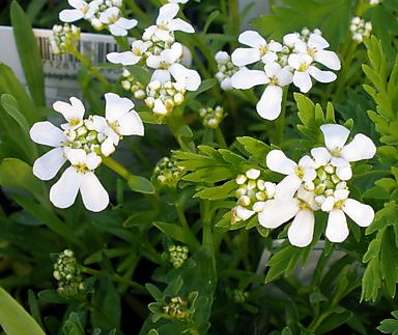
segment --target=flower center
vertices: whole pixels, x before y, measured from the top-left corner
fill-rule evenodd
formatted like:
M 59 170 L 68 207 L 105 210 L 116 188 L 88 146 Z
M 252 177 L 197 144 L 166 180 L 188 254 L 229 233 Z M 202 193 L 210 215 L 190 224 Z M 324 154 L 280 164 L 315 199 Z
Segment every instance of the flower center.
M 271 85 L 278 86 L 279 84 L 278 78 L 275 76 L 273 76 L 269 78 L 270 82 Z
M 304 72 L 308 70 L 310 65 L 311 64 L 305 63 L 301 63 L 297 69 L 297 71 L 302 72 Z
M 312 57 L 316 57 L 315 56 L 317 52 L 317 49 L 315 48 L 310 48 L 310 46 L 307 50 L 308 55 Z
M 303 177 L 304 179 L 305 172 L 303 168 L 299 166 L 298 165 L 295 169 L 295 173 L 298 177 L 302 179 Z
M 340 147 L 336 147 L 334 148 L 330 151 L 332 155 L 336 157 L 340 157 L 341 155 L 342 148 Z
M 261 45 L 259 48 L 260 54 L 262 56 L 266 55 L 269 51 L 269 50 L 268 46 L 264 44 L 265 45 Z
M 89 170 L 86 164 L 82 163 L 79 163 L 72 166 L 77 170 L 78 173 L 83 174 L 87 173 Z

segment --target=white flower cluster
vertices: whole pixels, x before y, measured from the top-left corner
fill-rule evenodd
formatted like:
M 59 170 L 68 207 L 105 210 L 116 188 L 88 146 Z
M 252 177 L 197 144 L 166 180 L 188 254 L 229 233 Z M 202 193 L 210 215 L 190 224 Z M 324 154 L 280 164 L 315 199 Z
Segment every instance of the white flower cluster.
M 184 168 L 180 166 L 172 159 L 167 157 L 163 157 L 156 165 L 154 170 L 153 177 L 160 185 L 175 188 L 183 175 L 184 175 Z
M 346 144 L 350 133 L 348 129 L 340 125 L 332 124 L 327 124 L 320 127 L 324 136 L 325 146 L 312 149 L 310 155 L 305 156 L 297 163 L 286 157 L 281 150 L 273 150 L 267 155 L 266 160 L 267 167 L 273 171 L 287 176 L 274 188 L 274 195 L 271 200 L 255 203 L 255 210 L 258 214 L 259 223 L 264 227 L 272 229 L 277 228 L 287 221 L 293 220 L 288 230 L 288 238 L 291 244 L 300 247 L 308 246 L 312 241 L 315 221 L 314 212 L 321 211 L 328 213 L 328 220 L 325 236 L 332 242 L 342 242 L 348 237 L 349 233 L 346 216 L 350 217 L 355 223 L 362 227 L 370 226 L 374 218 L 374 211 L 371 207 L 349 197 L 350 191 L 346 182 L 352 178 L 351 162 L 372 158 L 376 152 L 376 148 L 371 139 L 362 134 L 357 134 L 350 143 Z M 255 213 L 246 210 L 240 210 L 247 217 Z
M 218 72 L 216 73 L 216 77 L 219 82 L 222 89 L 225 90 L 229 90 L 233 89 L 231 79 L 234 74 L 240 70 L 240 67 L 234 65 L 231 60 L 231 56 L 226 52 L 224 51 L 220 51 L 216 53 L 215 58 L 218 68 Z
M 76 47 L 80 38 L 80 29 L 74 25 L 71 25 L 67 23 L 63 25 L 54 25 L 52 30 L 53 34 L 50 39 L 50 43 L 53 53 L 58 55 L 62 54 L 67 53 L 70 48 Z
M 84 119 L 85 107 L 79 99 L 72 97 L 70 103 L 58 101 L 54 103 L 53 108 L 63 116 L 67 122 L 61 125 L 62 130 L 51 123 L 47 121 L 35 123 L 30 130 L 30 135 L 33 141 L 39 144 L 54 148 L 33 162 L 33 174 L 42 180 L 49 180 L 55 177 L 58 172 L 67 161 L 71 164 L 64 172 L 58 181 L 50 189 L 50 200 L 56 207 L 67 208 L 73 205 L 80 190 L 84 205 L 88 210 L 96 212 L 101 211 L 109 205 L 109 195 L 93 172 L 101 163 L 103 158 L 113 153 L 123 136 L 137 135 L 143 136 L 144 128 L 141 118 L 134 109 L 134 103 L 126 98 L 122 98 L 112 93 L 105 94 L 106 104 L 105 117 L 94 115 Z
M 366 39 L 370 37 L 372 30 L 372 24 L 371 22 L 367 22 L 363 19 L 357 16 L 352 19 L 351 23 L 350 28 L 352 34 L 352 38 L 355 42 L 360 43 L 361 43 Z
M 261 171 L 256 169 L 250 169 L 244 174 L 237 176 L 236 182 L 239 187 L 235 194 L 237 199 L 237 206 L 233 208 L 231 213 L 232 215 L 231 221 L 233 225 L 238 222 L 247 220 L 262 210 L 262 204 L 266 201 L 271 200 L 275 196 L 276 186 L 274 183 L 264 181 L 263 179 L 260 179 Z
M 218 128 L 220 124 L 225 117 L 226 116 L 224 112 L 224 110 L 222 106 L 217 106 L 213 108 L 210 107 L 206 108 L 202 108 L 199 110 L 199 114 L 202 120 L 202 123 L 204 127 L 213 129 Z
M 173 245 L 168 248 L 168 250 L 170 263 L 174 266 L 173 267 L 177 269 L 181 267 L 186 261 L 188 259 L 189 251 L 188 247 L 184 246 L 177 245 Z
M 69 5 L 74 9 L 66 9 L 60 12 L 59 19 L 64 22 L 69 23 L 84 19 L 90 22 L 94 29 L 101 30 L 106 28 L 115 36 L 126 36 L 128 31 L 133 28 L 139 23 L 134 19 L 127 19 L 122 17 L 121 14 L 122 0 L 93 0 L 89 2 L 82 0 L 68 0 Z
M 188 22 L 176 17 L 180 9 L 177 3 L 170 3 L 161 7 L 155 24 L 145 29 L 142 39 L 134 41 L 131 46 L 131 50 L 119 53 L 115 52 L 106 55 L 109 62 L 116 64 L 121 64 L 125 66 L 134 65 L 139 63 L 144 64 L 153 71 L 150 84 L 148 84 L 146 104 L 156 113 L 162 115 L 169 113 L 174 105 L 183 103 L 185 90 L 192 91 L 196 91 L 199 87 L 201 83 L 201 79 L 197 71 L 189 69 L 183 65 L 184 61 L 190 57 L 189 50 L 181 44 L 175 40 L 174 32 L 179 31 L 190 33 L 194 33 L 194 28 Z
M 381 0 L 369 0 L 369 4 L 372 6 L 375 6 L 381 3 L 383 1 Z
M 232 53 L 232 63 L 241 69 L 231 77 L 232 87 L 236 89 L 249 89 L 259 85 L 266 85 L 266 89 L 257 105 L 257 111 L 262 118 L 269 120 L 274 120 L 280 116 L 283 93 L 283 88 L 293 83 L 301 92 L 306 93 L 310 90 L 313 84 L 312 79 L 324 83 L 328 83 L 336 80 L 335 72 L 320 70 L 319 65 L 335 71 L 341 69 L 341 63 L 335 52 L 328 50 L 329 44 L 321 35 L 319 29 L 312 32 L 305 28 L 301 33 L 290 33 L 284 36 L 282 44 L 278 42 L 265 40 L 260 34 L 254 31 L 243 32 L 239 37 L 239 42 L 249 47 L 239 48 Z M 255 64 L 255 68 L 262 67 L 261 70 L 245 68 L 250 64 Z
M 67 249 L 58 255 L 57 260 L 54 265 L 53 277 L 58 281 L 58 287 L 57 292 L 61 295 L 68 298 L 75 297 L 86 290 L 78 263 L 72 250 Z
M 136 79 L 133 75 L 128 69 L 124 69 L 122 74 L 121 85 L 123 89 L 133 94 L 134 98 L 140 100 L 145 99 L 146 95 L 145 88 L 143 84 Z

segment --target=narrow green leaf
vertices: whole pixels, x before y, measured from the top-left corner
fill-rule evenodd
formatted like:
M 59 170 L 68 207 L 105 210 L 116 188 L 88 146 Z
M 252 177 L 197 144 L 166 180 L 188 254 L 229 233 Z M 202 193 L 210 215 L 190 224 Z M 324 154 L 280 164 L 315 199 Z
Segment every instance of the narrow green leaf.
M 26 79 L 33 99 L 38 106 L 46 106 L 44 87 L 44 76 L 39 48 L 38 47 L 36 39 L 33 33 L 29 17 L 24 12 L 16 0 L 14 0 L 11 5 L 11 20 L 13 27 L 14 34 L 19 55 Z
M 45 335 L 44 331 L 43 331 L 35 321 L 23 308 L 19 303 L 15 300 L 2 288 L 0 288 L 0 323 L 3 329 L 7 335 Z
M 155 193 L 155 189 L 152 183 L 147 179 L 143 177 L 139 176 L 130 176 L 128 180 L 128 185 L 130 188 L 132 190 L 139 193 L 149 194 L 153 194 Z

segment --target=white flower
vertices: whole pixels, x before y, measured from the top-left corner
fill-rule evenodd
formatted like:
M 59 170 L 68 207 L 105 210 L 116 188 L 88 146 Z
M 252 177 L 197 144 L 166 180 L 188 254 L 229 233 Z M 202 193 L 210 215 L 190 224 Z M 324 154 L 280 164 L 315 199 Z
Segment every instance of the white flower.
M 235 50 L 232 54 L 232 62 L 237 66 L 241 67 L 250 64 L 255 63 L 261 60 L 265 64 L 271 62 L 275 62 L 278 58 L 276 53 L 282 51 L 282 46 L 280 43 L 273 41 L 268 42 L 258 33 L 254 31 L 247 31 L 240 34 L 239 38 L 239 42 L 246 45 L 250 46 L 250 48 L 239 48 Z
M 349 236 L 349 230 L 347 224 L 346 215 L 352 219 L 355 223 L 361 227 L 368 227 L 373 222 L 374 216 L 374 211 L 372 207 L 361 203 L 356 200 L 348 198 L 349 191 L 345 190 L 336 190 L 333 195 L 327 198 L 322 207 L 323 211 L 329 212 L 327 226 L 325 236 L 332 242 L 341 243 Z
M 148 67 L 156 69 L 152 76 L 151 81 L 159 81 L 162 83 L 171 81 L 171 77 L 172 77 L 187 90 L 192 91 L 196 91 L 199 87 L 201 83 L 201 79 L 198 72 L 187 68 L 178 62 L 180 61 L 183 53 L 183 46 L 179 43 L 174 43 L 170 49 L 163 50 L 159 55 L 151 55 L 148 57 L 146 62 Z
M 248 89 L 258 85 L 267 85 L 267 86 L 262 96 L 257 105 L 257 113 L 263 118 L 269 120 L 275 120 L 280 115 L 281 109 L 283 91 L 282 87 L 289 85 L 292 80 L 292 75 L 288 68 L 283 68 L 277 63 L 270 63 L 264 66 L 264 71 L 256 70 L 250 70 L 243 68 L 232 76 L 232 86 L 237 89 Z
M 53 105 L 54 110 L 62 114 L 65 119 L 68 123 L 60 125 L 63 130 L 73 130 L 79 128 L 83 123 L 83 119 L 85 111 L 85 108 L 82 102 L 78 98 L 72 97 L 70 99 L 70 104 L 66 102 L 60 101 L 55 102 Z
M 325 145 L 328 150 L 320 150 L 318 154 L 326 159 L 330 154 L 330 161 L 337 169 L 337 171 L 344 168 L 339 177 L 344 180 L 348 180 L 343 175 L 349 176 L 352 174 L 350 166 L 350 162 L 373 158 L 376 152 L 376 147 L 370 138 L 362 134 L 357 134 L 349 144 L 346 144 L 350 133 L 348 129 L 343 126 L 336 124 L 326 124 L 321 126 L 321 130 L 324 136 Z
M 66 155 L 72 166 L 66 169 L 58 181 L 50 188 L 50 200 L 57 208 L 67 208 L 73 205 L 80 190 L 83 202 L 86 208 L 91 211 L 98 212 L 103 210 L 109 205 L 109 195 L 95 175 L 94 170 L 98 167 L 101 162 L 101 158 L 94 153 L 87 154 L 83 149 L 70 149 L 66 151 Z
M 75 9 L 67 9 L 60 12 L 59 17 L 60 20 L 67 23 L 73 22 L 79 20 L 83 18 L 88 19 L 92 18 L 98 9 L 98 3 L 94 1 L 90 4 L 82 0 L 68 0 L 69 5 Z
M 127 51 L 118 53 L 119 52 L 114 52 L 107 54 L 107 60 L 112 63 L 117 64 L 121 64 L 125 66 L 134 65 L 140 62 L 144 58 L 147 51 L 152 45 L 152 42 L 146 41 L 137 40 L 132 43 L 131 51 Z
M 354 17 L 351 22 L 350 28 L 352 35 L 353 40 L 358 43 L 361 43 L 366 39 L 370 37 L 372 30 L 372 24 L 371 22 L 367 22 L 359 17 Z
M 191 24 L 179 18 L 175 18 L 179 11 L 179 6 L 175 3 L 170 3 L 161 7 L 156 22 L 156 26 L 150 27 L 151 33 L 152 34 L 156 35 L 157 38 L 162 41 L 169 41 L 170 37 L 170 32 L 179 31 L 190 33 L 194 33 L 194 29 Z
M 302 247 L 306 247 L 312 242 L 315 222 L 314 211 L 318 209 L 314 204 L 313 197 L 313 193 L 306 191 L 302 186 L 298 191 L 297 197 L 275 198 L 266 203 L 262 211 L 258 213 L 259 224 L 270 229 L 274 229 L 293 219 L 293 220 L 288 230 L 288 238 L 290 243 L 295 246 Z
M 33 174 L 41 180 L 48 180 L 53 179 L 66 161 L 63 145 L 67 140 L 67 139 L 63 131 L 47 121 L 42 122 L 38 122 L 33 125 L 30 131 L 30 137 L 35 143 L 52 147 L 54 148 L 43 155 L 34 162 L 33 169 Z
M 178 3 L 185 4 L 190 0 L 168 0 L 168 3 Z
M 133 135 L 144 136 L 144 125 L 138 113 L 134 109 L 134 103 L 127 98 L 122 98 L 116 94 L 112 93 L 106 93 L 105 96 L 106 103 L 105 118 L 100 116 L 92 116 L 92 127 L 98 132 L 104 135 L 106 138 L 101 145 L 101 152 L 104 156 L 108 156 L 114 152 L 116 144 L 117 146 L 122 136 L 129 136 Z
M 293 197 L 302 184 L 312 182 L 316 178 L 315 163 L 313 159 L 306 155 L 301 158 L 298 164 L 289 158 L 280 150 L 271 150 L 266 157 L 266 166 L 272 171 L 277 172 L 287 176 L 277 185 L 276 196 L 277 198 Z
M 336 71 L 341 69 L 341 64 L 340 60 L 335 52 L 326 49 L 330 46 L 328 42 L 318 33 L 310 33 L 309 37 L 307 42 L 296 42 L 295 47 L 297 53 L 303 53 L 307 54 L 312 57 L 315 62 L 319 63 L 332 70 L 336 70 Z
M 300 54 L 291 54 L 288 59 L 289 65 L 295 70 L 293 76 L 293 82 L 295 86 L 299 88 L 301 92 L 306 93 L 312 88 L 312 82 L 311 77 L 322 83 L 328 83 L 333 81 L 337 78 L 336 74 L 330 71 L 323 71 L 319 69 L 313 65 L 313 58 L 304 52 Z
M 133 19 L 127 19 L 120 16 L 120 9 L 117 7 L 111 7 L 101 13 L 99 19 L 103 24 L 107 26 L 112 35 L 117 36 L 126 36 L 129 29 L 133 28 L 138 24 L 137 20 Z

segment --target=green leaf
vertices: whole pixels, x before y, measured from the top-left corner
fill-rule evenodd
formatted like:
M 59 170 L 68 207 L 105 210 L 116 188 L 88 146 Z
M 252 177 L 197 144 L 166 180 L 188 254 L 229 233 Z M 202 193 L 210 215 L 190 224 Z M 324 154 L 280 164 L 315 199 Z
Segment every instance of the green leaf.
M 193 196 L 201 199 L 214 200 L 218 200 L 225 199 L 231 196 L 233 192 L 237 189 L 237 185 L 235 181 L 233 180 L 232 180 L 227 182 L 220 186 L 210 187 L 211 188 L 206 188 L 196 193 L 196 194 Z
M 313 0 L 300 1 L 294 0 L 284 0 L 276 2 L 279 3 L 272 7 L 269 15 L 261 16 L 254 20 L 253 25 L 261 33 L 266 37 L 268 37 L 279 40 L 287 33 L 296 31 L 300 32 L 305 27 L 312 29 L 319 28 L 323 33 L 331 44 L 335 47 L 341 42 L 346 35 L 351 17 L 351 1 L 343 0 L 325 0 L 321 1 Z
M 246 136 L 242 136 L 244 137 L 239 137 L 237 138 L 237 142 L 242 145 L 245 151 L 254 159 L 259 162 L 263 163 L 265 162 L 265 158 L 269 151 L 271 151 L 271 147 L 263 142 L 259 140 L 252 137 Z
M 80 320 L 80 319 L 77 313 L 71 313 L 68 318 L 65 322 L 62 329 L 64 335 L 85 335 L 85 332 Z
M 191 248 L 193 249 L 197 249 L 200 245 L 198 241 L 192 233 L 191 231 L 179 225 L 170 223 L 160 222 L 155 222 L 152 224 L 165 234 L 170 237 L 187 245 Z
M 269 283 L 277 279 L 284 274 L 287 275 L 287 269 L 291 269 L 294 268 L 296 263 L 301 255 L 298 248 L 287 245 L 276 252 L 271 258 L 269 262 L 269 266 L 270 268 L 267 274 L 265 279 L 265 283 Z
M 19 55 L 32 98 L 38 106 L 46 106 L 44 87 L 44 76 L 39 48 L 38 47 L 36 39 L 33 33 L 29 17 L 24 12 L 16 0 L 14 0 L 11 5 L 11 10 L 10 14 L 13 27 L 14 34 Z
M 2 288 L 0 288 L 0 324 L 7 335 L 45 335 L 44 331 L 43 331 L 35 321 L 23 308 L 19 303 L 15 300 Z
M 153 194 L 155 193 L 155 189 L 152 183 L 147 179 L 143 177 L 139 176 L 130 176 L 127 181 L 130 188 L 132 190 L 139 193 L 149 194 Z
M 7 94 L 3 94 L 2 96 L 1 94 L 1 103 L 3 107 L 6 111 L 18 124 L 27 135 L 29 132 L 29 126 L 27 121 L 25 117 L 20 113 L 17 101 L 15 99 L 12 95 Z
M 0 164 L 0 185 L 4 187 L 16 188 L 20 188 L 25 190 L 35 195 L 38 199 L 42 199 L 42 192 L 43 190 L 41 182 L 33 175 L 31 166 L 24 162 L 18 159 L 14 158 L 5 158 Z

